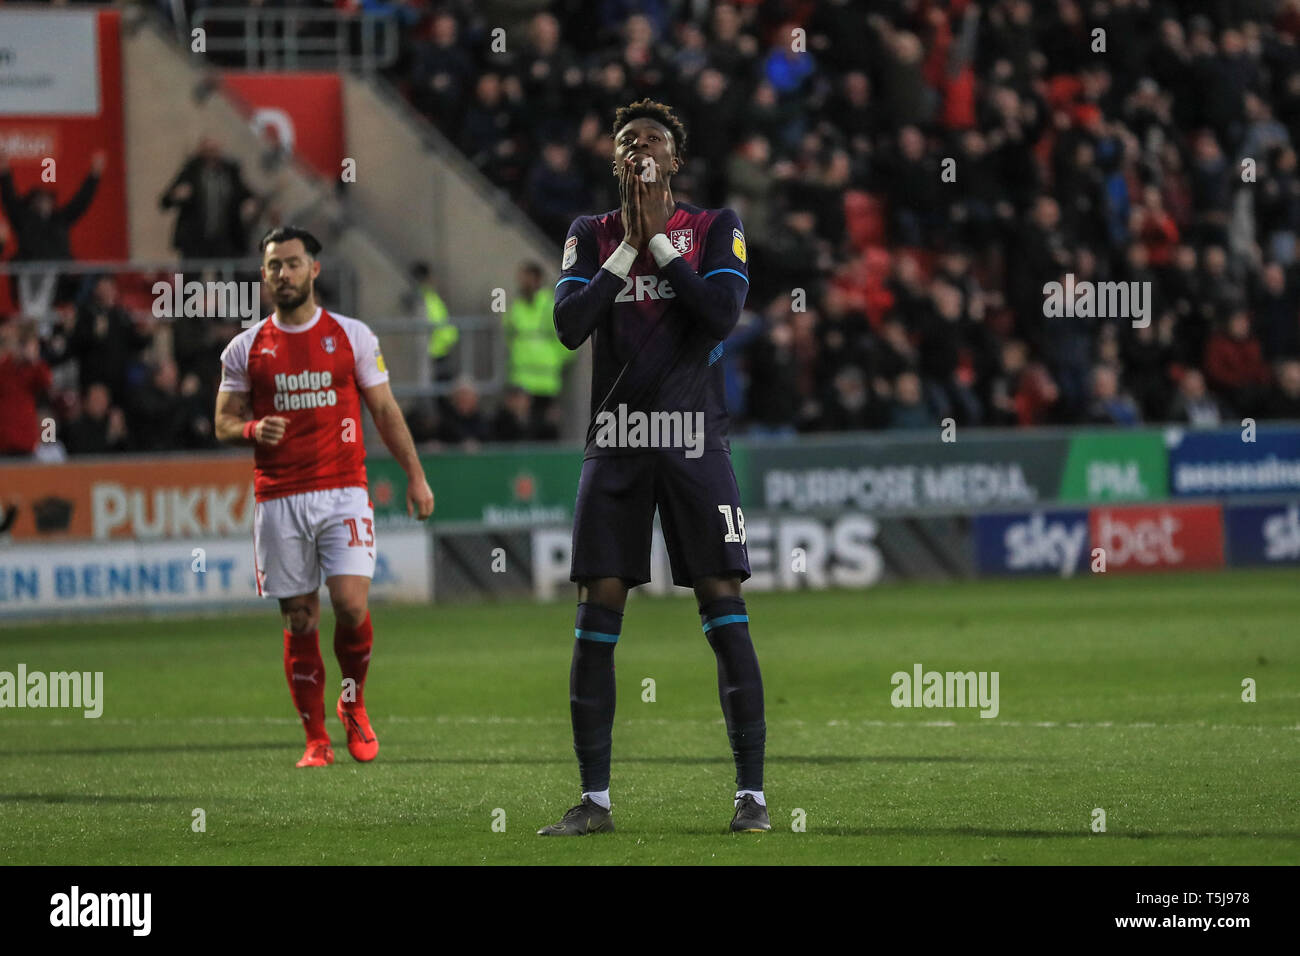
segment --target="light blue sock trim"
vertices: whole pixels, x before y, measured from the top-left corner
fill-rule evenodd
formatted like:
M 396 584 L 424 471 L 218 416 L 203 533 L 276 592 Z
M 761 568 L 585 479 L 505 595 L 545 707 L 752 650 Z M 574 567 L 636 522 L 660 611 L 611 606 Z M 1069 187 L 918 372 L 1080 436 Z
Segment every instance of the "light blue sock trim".
M 716 627 L 720 627 L 736 623 L 743 622 L 747 623 L 749 619 L 747 614 L 734 614 L 711 619 L 703 623 L 703 629 L 706 633 Z

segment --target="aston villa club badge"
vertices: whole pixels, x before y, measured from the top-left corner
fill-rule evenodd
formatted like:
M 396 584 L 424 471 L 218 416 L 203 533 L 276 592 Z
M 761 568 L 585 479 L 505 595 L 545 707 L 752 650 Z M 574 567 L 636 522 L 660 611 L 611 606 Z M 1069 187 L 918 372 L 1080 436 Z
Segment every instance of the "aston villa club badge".
M 690 253 L 693 248 L 693 228 L 671 230 L 669 234 L 670 241 L 677 252 L 682 255 L 686 255 Z
M 324 349 L 327 354 L 333 354 L 336 349 L 336 344 L 334 336 L 330 335 L 331 336 L 323 336 L 321 341 Z

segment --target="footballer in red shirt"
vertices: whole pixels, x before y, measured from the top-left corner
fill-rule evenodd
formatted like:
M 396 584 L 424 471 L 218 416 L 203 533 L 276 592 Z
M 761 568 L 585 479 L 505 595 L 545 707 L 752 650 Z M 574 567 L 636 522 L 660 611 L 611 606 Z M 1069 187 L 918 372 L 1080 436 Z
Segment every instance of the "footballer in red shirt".
M 274 314 L 236 336 L 221 354 L 222 376 L 215 416 L 216 437 L 225 443 L 254 445 L 255 485 L 254 549 L 258 594 L 278 599 L 284 620 L 284 667 L 292 698 L 306 730 L 307 748 L 297 767 L 330 765 L 334 759 L 324 715 L 324 667 L 319 647 L 319 589 L 323 575 L 335 616 L 334 648 L 344 680 L 336 711 L 346 730 L 349 752 L 360 762 L 374 759 L 379 745 L 365 709 L 363 691 L 374 635 L 367 605 L 376 552 L 373 507 L 368 497 L 360 403 L 364 399 L 384 442 L 407 474 L 407 512 L 424 521 L 432 513 L 435 502 L 401 411 L 394 398 L 376 335 L 361 321 L 326 311 L 314 301 L 314 280 L 320 273 L 320 242 L 307 231 L 292 226 L 273 229 L 261 241 L 263 281 L 273 290 Z

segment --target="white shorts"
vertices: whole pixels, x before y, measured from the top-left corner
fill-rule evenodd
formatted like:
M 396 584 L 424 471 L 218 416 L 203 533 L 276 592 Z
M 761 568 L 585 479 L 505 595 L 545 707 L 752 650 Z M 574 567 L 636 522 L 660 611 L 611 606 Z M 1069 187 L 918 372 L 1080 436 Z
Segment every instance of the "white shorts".
M 316 593 L 326 578 L 338 575 L 357 575 L 373 578 L 376 562 L 373 507 L 365 487 L 349 487 L 319 491 L 310 491 L 256 503 L 254 519 L 254 553 L 259 596 L 283 598 Z

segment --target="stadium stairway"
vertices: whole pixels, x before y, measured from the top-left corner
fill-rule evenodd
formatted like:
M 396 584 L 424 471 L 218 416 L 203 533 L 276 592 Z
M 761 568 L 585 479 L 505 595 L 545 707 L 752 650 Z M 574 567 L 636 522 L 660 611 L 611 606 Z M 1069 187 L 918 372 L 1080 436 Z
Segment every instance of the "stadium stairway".
M 240 164 L 246 181 L 255 193 L 274 192 L 288 219 L 317 232 L 329 251 L 353 264 L 358 276 L 358 319 L 400 317 L 410 262 L 423 259 L 434 265 L 444 299 L 454 314 L 489 315 L 495 288 L 514 295 L 517 264 L 534 258 L 555 277 L 560 251 L 429 123 L 413 111 L 384 80 L 343 74 L 344 150 L 356 161 L 357 181 L 335 186 L 298 161 L 264 162 L 267 152 L 238 103 L 222 91 L 213 72 L 181 46 L 153 12 L 135 8 L 123 34 L 123 71 L 129 240 L 132 259 L 169 259 L 173 217 L 158 210 L 159 195 L 204 134 L 213 135 Z M 586 349 L 572 370 L 566 404 L 574 435 L 581 433 L 588 406 L 589 360 Z M 407 335 L 384 340 L 385 354 L 396 381 L 413 381 L 419 353 Z
M 328 250 L 352 263 L 361 278 L 356 309 L 361 315 L 398 316 L 405 275 L 404 261 L 394 256 L 360 223 L 350 221 L 349 212 L 325 183 L 298 162 L 266 163 L 267 146 L 259 140 L 235 102 L 217 89 L 211 76 L 176 45 L 152 20 L 138 19 L 123 32 L 123 74 L 129 245 L 132 259 L 166 259 L 175 255 L 169 246 L 175 217 L 158 209 L 159 197 L 179 168 L 193 152 L 201 135 L 211 135 L 221 143 L 226 154 L 239 162 L 246 183 L 256 194 L 274 193 L 274 200 L 292 220 L 318 233 Z

